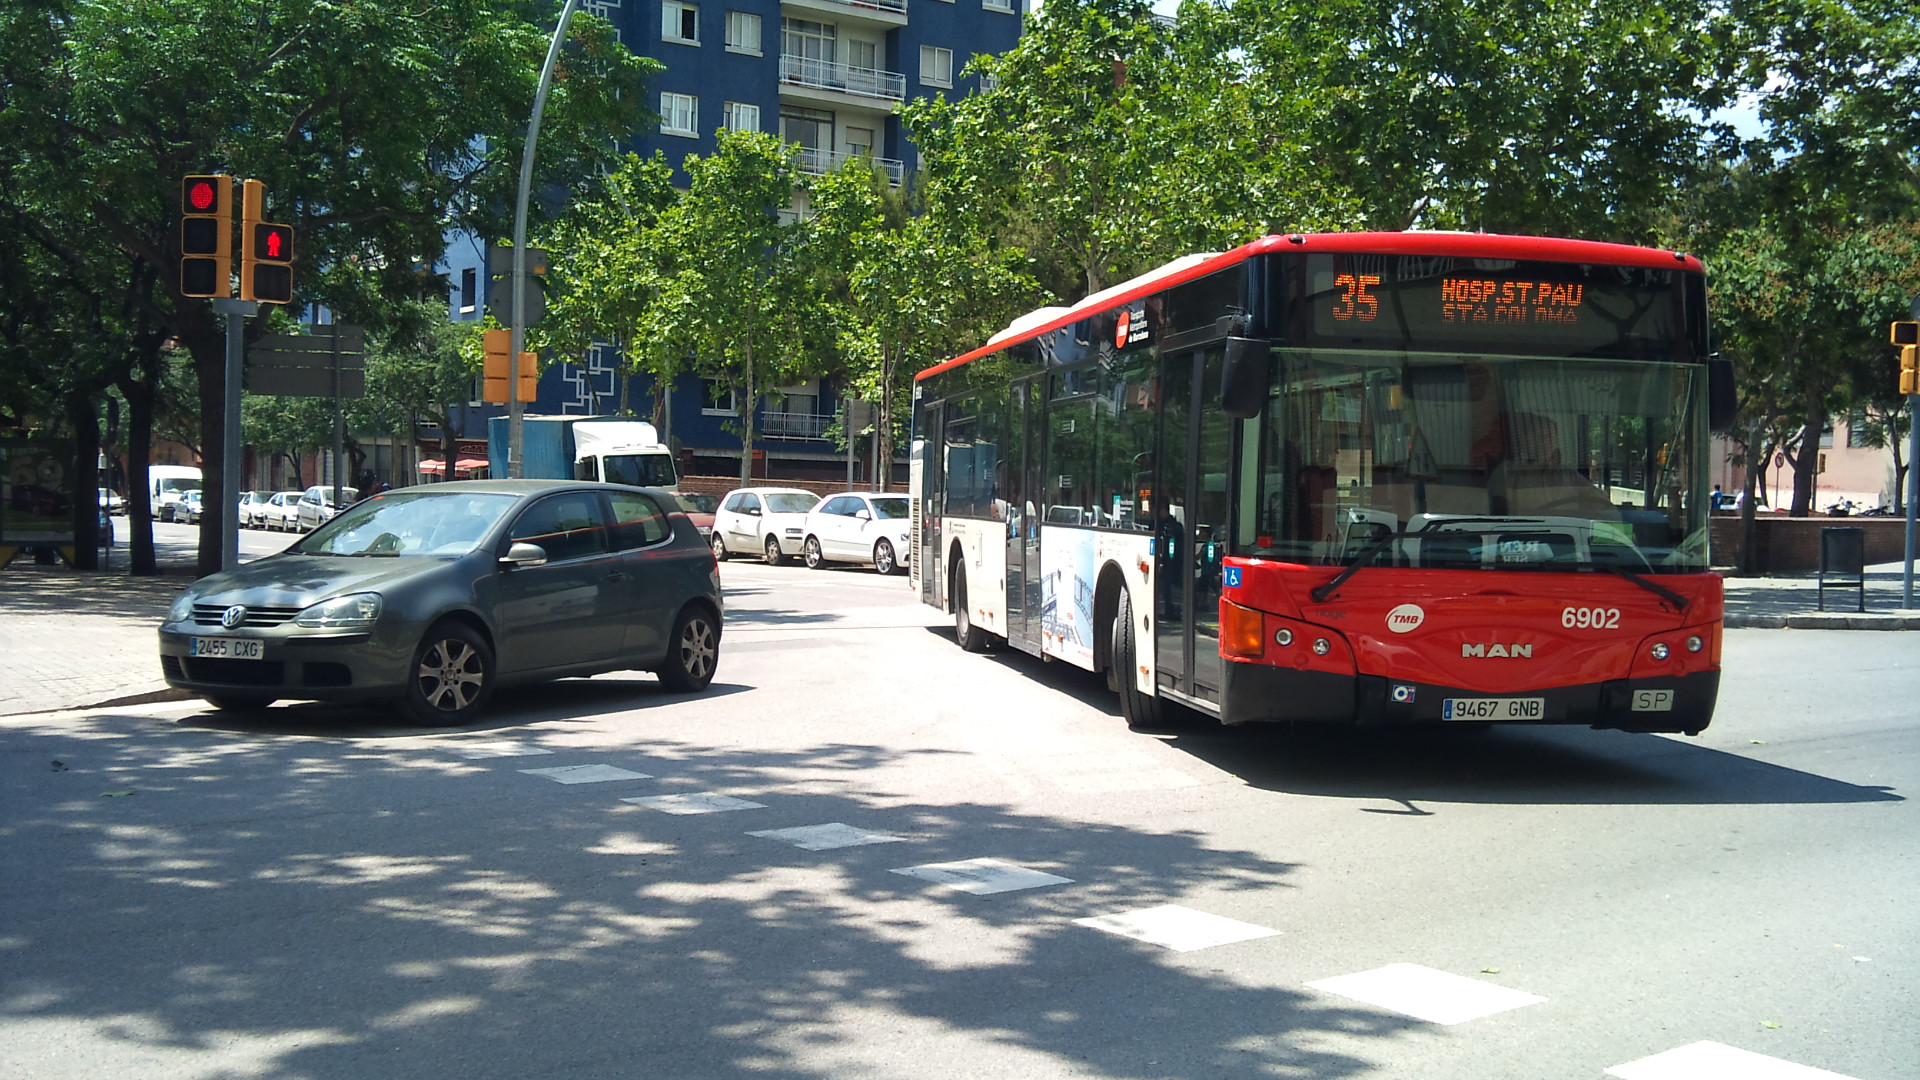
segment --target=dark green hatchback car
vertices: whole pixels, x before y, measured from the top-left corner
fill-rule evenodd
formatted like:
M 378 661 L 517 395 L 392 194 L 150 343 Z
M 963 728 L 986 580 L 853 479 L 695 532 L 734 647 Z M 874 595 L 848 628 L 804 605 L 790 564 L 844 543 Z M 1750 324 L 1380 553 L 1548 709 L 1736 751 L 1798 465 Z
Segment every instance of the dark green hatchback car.
M 499 685 L 630 669 L 655 671 L 666 688 L 680 692 L 704 691 L 715 675 L 724 606 L 713 554 L 671 494 L 649 489 L 570 481 L 487 480 L 442 483 L 388 491 L 355 504 L 281 553 L 197 581 L 174 603 L 158 633 L 165 681 L 225 709 L 259 709 L 278 699 L 344 701 L 391 700 L 416 722 L 437 726 L 466 724 Z

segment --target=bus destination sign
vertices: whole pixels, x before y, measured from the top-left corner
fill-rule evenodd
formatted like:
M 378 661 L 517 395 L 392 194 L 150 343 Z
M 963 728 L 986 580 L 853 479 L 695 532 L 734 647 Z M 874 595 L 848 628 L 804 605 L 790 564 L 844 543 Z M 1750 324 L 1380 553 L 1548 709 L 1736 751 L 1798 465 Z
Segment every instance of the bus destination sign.
M 1291 321 L 1299 344 L 1405 347 L 1415 342 L 1496 352 L 1550 355 L 1671 355 L 1678 346 L 1687 291 L 1677 287 L 1675 270 L 1418 256 L 1350 256 L 1318 253 L 1303 257 Z

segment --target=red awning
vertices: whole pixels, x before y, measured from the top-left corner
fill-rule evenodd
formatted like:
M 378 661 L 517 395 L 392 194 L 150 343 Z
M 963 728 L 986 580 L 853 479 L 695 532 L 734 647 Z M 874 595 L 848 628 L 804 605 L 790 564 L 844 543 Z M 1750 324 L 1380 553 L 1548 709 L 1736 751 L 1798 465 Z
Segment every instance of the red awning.
M 457 458 L 454 463 L 456 471 L 465 472 L 487 467 L 489 463 L 486 459 L 466 458 Z M 438 473 L 444 471 L 444 459 L 433 459 L 419 462 L 418 471 L 425 473 Z

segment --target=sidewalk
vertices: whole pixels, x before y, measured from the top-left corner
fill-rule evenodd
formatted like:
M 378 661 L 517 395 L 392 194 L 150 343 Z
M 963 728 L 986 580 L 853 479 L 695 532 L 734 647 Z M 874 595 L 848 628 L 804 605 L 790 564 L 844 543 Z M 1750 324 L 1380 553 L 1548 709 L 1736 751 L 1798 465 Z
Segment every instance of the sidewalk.
M 0 572 L 0 655 L 7 660 L 0 672 L 0 716 L 74 708 L 140 704 L 189 698 L 165 686 L 158 659 L 156 630 L 170 603 L 193 578 L 190 563 L 166 562 L 161 576 L 133 578 L 122 568 L 112 572 L 84 573 L 57 566 L 40 566 L 25 555 Z M 1920 630 L 1920 609 L 1899 610 L 1902 595 L 1901 563 L 1868 567 L 1865 614 L 1855 613 L 1856 591 L 1827 589 L 1827 611 L 1817 611 L 1817 577 L 1725 578 L 1726 627 L 1874 630 Z

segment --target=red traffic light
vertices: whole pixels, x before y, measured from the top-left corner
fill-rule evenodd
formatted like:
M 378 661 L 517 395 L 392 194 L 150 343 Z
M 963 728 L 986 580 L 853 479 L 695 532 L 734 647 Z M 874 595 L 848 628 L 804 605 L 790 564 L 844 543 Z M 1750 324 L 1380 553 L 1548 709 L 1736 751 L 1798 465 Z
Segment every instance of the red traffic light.
M 254 261 L 279 263 L 291 262 L 293 257 L 293 229 L 285 224 L 257 223 L 252 228 L 250 256 Z
M 225 213 L 220 188 L 230 186 L 230 179 L 224 175 L 184 176 L 182 190 L 182 213 L 189 215 L 221 215 Z

